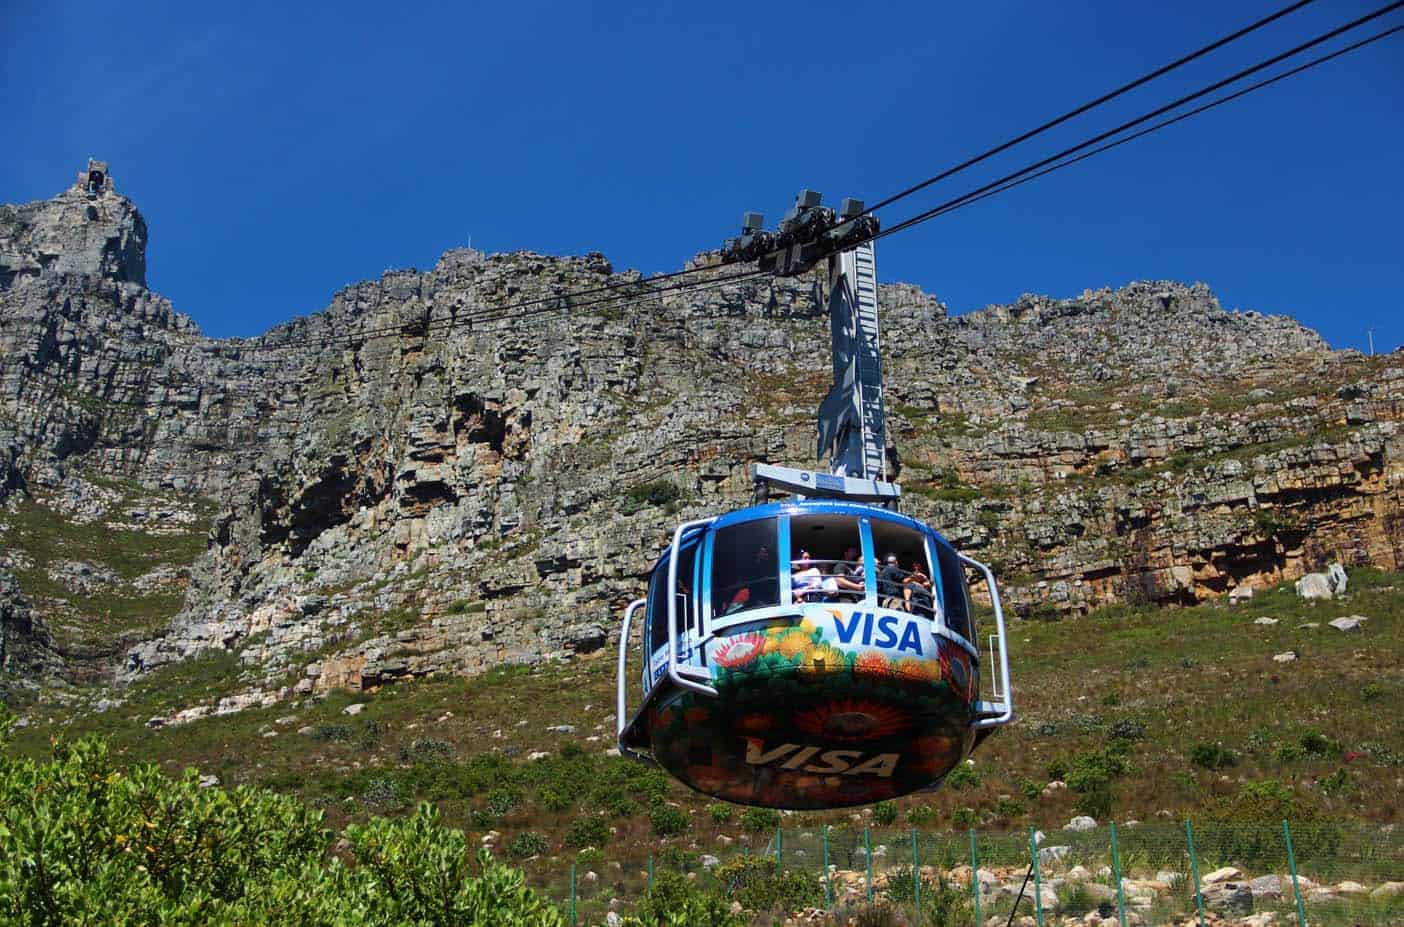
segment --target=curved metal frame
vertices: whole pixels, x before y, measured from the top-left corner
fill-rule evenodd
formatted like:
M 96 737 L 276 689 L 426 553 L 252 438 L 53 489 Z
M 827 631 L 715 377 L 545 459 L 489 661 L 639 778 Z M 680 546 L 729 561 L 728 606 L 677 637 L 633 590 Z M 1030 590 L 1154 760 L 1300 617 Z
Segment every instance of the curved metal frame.
M 621 625 L 617 674 L 616 719 L 617 730 L 616 743 L 621 755 L 642 762 L 652 762 L 651 758 L 624 745 L 624 734 L 628 726 L 627 689 L 626 670 L 630 628 L 634 613 L 647 605 L 647 598 L 640 598 L 632 602 L 626 607 Z
M 976 729 L 993 728 L 1007 723 L 1013 719 L 1012 696 L 1010 685 L 1008 651 L 1005 623 L 996 581 L 989 567 L 974 559 L 956 552 L 962 562 L 977 569 L 984 577 L 990 592 L 996 624 L 996 634 L 999 644 L 999 666 L 1000 690 L 1004 699 L 1003 703 L 977 702 L 977 710 L 991 711 L 996 713 L 987 717 L 980 717 L 971 725 Z
M 682 539 L 687 532 L 695 528 L 704 528 L 717 520 L 717 515 L 711 517 L 684 522 L 678 526 L 674 533 L 669 562 L 668 595 L 668 616 L 669 650 L 668 675 L 672 682 L 681 688 L 712 697 L 718 697 L 718 691 L 711 686 L 684 676 L 679 651 L 676 617 L 677 609 L 677 571 Z

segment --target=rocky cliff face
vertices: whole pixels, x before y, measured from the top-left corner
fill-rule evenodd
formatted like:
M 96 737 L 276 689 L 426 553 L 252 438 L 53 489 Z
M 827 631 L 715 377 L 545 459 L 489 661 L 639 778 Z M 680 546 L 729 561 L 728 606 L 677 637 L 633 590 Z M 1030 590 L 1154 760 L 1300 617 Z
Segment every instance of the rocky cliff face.
M 369 685 L 436 671 L 471 672 L 503 660 L 537 659 L 602 646 L 677 519 L 744 503 L 752 461 L 804 464 L 812 458 L 814 409 L 828 384 L 827 332 L 811 280 L 767 280 L 625 302 L 467 322 L 497 307 L 640 278 L 592 254 L 581 259 L 450 250 L 430 272 L 398 271 L 339 292 L 327 310 L 247 340 L 211 341 L 143 284 L 145 224 L 127 199 L 72 190 L 48 202 L 0 210 L 0 472 L 4 640 L 3 673 L 16 680 L 128 678 L 213 648 L 237 651 L 246 669 L 242 686 L 258 693 Z M 1403 567 L 1404 357 L 1335 352 L 1289 318 L 1223 311 L 1203 284 L 1140 283 L 1063 300 L 1034 297 L 953 319 L 935 299 L 903 284 L 881 288 L 891 434 L 910 513 L 942 527 L 958 545 L 998 564 L 1019 613 L 1084 609 L 1123 599 L 1189 601 L 1286 579 L 1329 559 Z M 115 543 L 83 547 L 97 532 Z

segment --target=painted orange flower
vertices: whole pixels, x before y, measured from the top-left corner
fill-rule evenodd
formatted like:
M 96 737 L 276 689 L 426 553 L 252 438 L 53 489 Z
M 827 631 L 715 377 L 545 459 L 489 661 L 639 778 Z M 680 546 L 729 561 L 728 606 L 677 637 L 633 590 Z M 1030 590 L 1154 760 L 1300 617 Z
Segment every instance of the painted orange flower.
M 713 656 L 714 663 L 730 669 L 737 669 L 753 663 L 760 655 L 765 647 L 766 641 L 762 635 L 755 633 L 748 633 L 729 639 L 718 647 Z
M 808 734 L 836 742 L 855 742 L 897 735 L 911 726 L 911 720 L 907 713 L 895 707 L 865 700 L 841 699 L 796 713 L 793 718 L 794 727 Z
M 854 665 L 854 674 L 863 675 L 885 676 L 891 674 L 893 667 L 889 660 L 879 652 L 873 651 L 867 651 L 858 655 Z
M 896 675 L 905 680 L 917 682 L 932 682 L 939 678 L 941 673 L 939 664 L 934 662 L 912 657 L 907 657 L 898 661 L 896 665 Z

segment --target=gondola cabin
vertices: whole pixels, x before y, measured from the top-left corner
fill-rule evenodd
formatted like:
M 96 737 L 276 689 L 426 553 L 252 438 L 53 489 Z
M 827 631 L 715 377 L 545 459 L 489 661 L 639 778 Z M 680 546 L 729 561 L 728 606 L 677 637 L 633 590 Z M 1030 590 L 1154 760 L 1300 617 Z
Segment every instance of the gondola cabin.
M 618 709 L 620 752 L 657 763 L 694 789 L 731 802 L 791 809 L 819 809 L 867 804 L 933 786 L 970 752 L 983 735 L 1011 718 L 1003 620 L 994 579 L 987 567 L 959 554 L 937 531 L 889 509 L 857 502 L 817 499 L 768 504 L 680 525 L 650 575 L 647 597 L 628 606 L 620 641 Z M 989 640 L 993 668 L 983 664 L 969 593 L 966 568 L 974 569 L 987 584 L 996 627 Z M 631 647 L 641 652 L 640 704 L 631 717 L 626 658 Z M 992 673 L 991 701 L 980 698 L 983 673 Z M 630 625 L 641 623 L 641 644 L 631 644 Z

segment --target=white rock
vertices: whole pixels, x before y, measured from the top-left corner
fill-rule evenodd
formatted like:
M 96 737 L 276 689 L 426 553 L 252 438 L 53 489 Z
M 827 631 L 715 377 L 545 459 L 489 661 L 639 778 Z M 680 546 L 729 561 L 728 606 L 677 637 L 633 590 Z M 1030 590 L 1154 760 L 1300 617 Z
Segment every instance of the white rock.
M 1369 891 L 1367 887 L 1360 883 L 1352 881 L 1344 881 L 1339 883 L 1335 887 L 1335 891 L 1344 894 L 1365 894 Z
M 1259 625 L 1275 625 L 1279 623 L 1278 619 L 1266 616 L 1263 616 L 1255 619 L 1254 624 Z
M 549 751 L 532 751 L 527 756 L 528 761 L 538 761 L 549 757 L 550 755 Z
M 1239 919 L 1236 923 L 1250 927 L 1270 927 L 1276 922 L 1276 916 L 1274 912 L 1266 911 L 1246 916 Z
M 1404 882 L 1398 881 L 1387 881 L 1376 887 L 1370 894 L 1371 899 L 1375 901 L 1380 901 L 1395 897 L 1404 892 Z
M 1234 867 L 1223 867 L 1207 874 L 1202 877 L 1201 884 L 1210 885 L 1239 880 L 1242 876 L 1242 871 Z
M 219 778 L 216 775 L 211 774 L 201 776 L 198 783 L 200 788 L 205 789 L 214 787 L 220 784 Z
M 1289 651 L 1277 654 L 1272 657 L 1273 661 L 1279 663 L 1287 663 L 1296 661 L 1297 657 L 1296 653 L 1292 651 Z
M 353 716 L 362 713 L 365 709 L 365 703 L 356 703 L 346 707 L 343 711 L 344 714 Z
M 1085 881 L 1091 878 L 1091 874 L 1084 866 L 1079 865 L 1072 867 L 1067 874 L 1066 879 L 1073 881 Z
M 1046 864 L 1062 860 L 1069 854 L 1071 847 L 1065 845 L 1044 847 L 1038 850 L 1038 856 L 1041 864 Z
M 1340 617 L 1328 622 L 1328 625 L 1341 631 L 1349 631 L 1354 630 L 1359 627 L 1362 623 L 1368 620 L 1367 616 L 1354 615 Z
M 701 864 L 704 869 L 712 869 L 720 864 L 719 858 L 713 855 L 707 854 L 703 854 L 700 859 Z
M 1095 819 L 1089 816 L 1081 815 L 1073 818 L 1064 828 L 1066 830 L 1082 832 L 1088 831 L 1097 828 L 1097 823 Z

